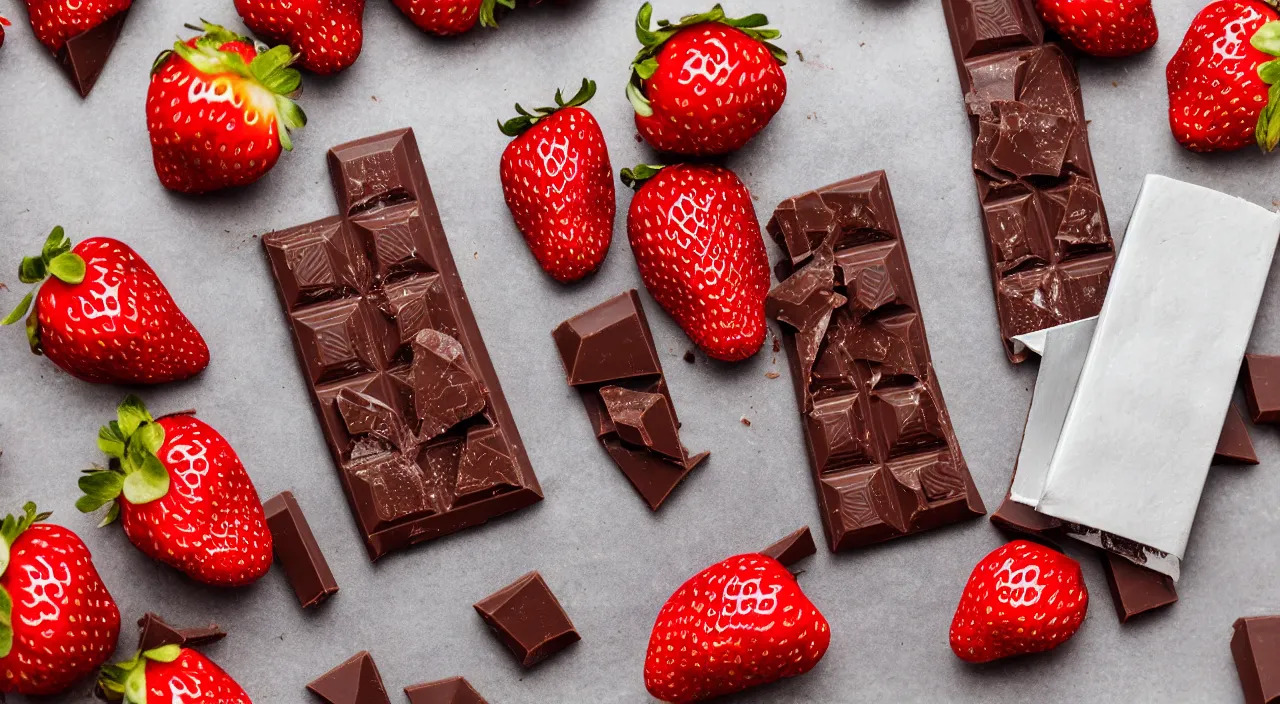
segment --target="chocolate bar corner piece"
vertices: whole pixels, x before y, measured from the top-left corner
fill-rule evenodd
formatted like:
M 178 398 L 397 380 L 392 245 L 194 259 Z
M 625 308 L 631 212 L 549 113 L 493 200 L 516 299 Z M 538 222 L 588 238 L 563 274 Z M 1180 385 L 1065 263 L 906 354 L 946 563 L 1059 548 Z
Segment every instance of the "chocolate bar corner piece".
M 443 680 L 407 687 L 405 693 L 411 704 L 488 704 L 464 677 L 453 677 Z
M 1103 551 L 1102 558 L 1113 603 L 1121 624 L 1136 616 L 1175 603 L 1178 597 L 1173 579 L 1166 574 L 1140 566 L 1110 551 Z
M 1231 649 L 1244 695 L 1245 704 L 1269 704 L 1280 699 L 1280 616 L 1242 617 L 1235 621 Z
M 542 500 L 542 493 L 473 314 L 445 236 L 412 130 L 405 129 L 366 138 L 331 149 L 328 160 L 341 214 L 267 235 L 262 239 L 303 372 L 327 442 L 371 560 L 410 545 L 471 527 Z
M 529 668 L 581 639 L 568 616 L 540 574 L 534 570 L 510 585 L 474 604 L 474 609 L 525 668 Z
M 59 63 L 76 88 L 81 97 L 87 97 L 95 85 L 118 39 L 129 11 L 127 8 L 107 19 L 97 26 L 68 39 L 56 56 Z
M 138 651 L 145 651 L 169 645 L 177 645 L 184 648 L 193 648 L 205 646 L 222 640 L 227 634 L 214 624 L 201 628 L 177 628 L 167 623 L 158 615 L 148 612 L 138 622 L 139 632 Z
M 1213 463 L 1217 464 L 1258 465 L 1259 461 L 1255 450 L 1245 421 L 1234 401 L 1230 406 L 1213 457 Z
M 306 518 L 292 493 L 287 491 L 265 501 L 264 508 L 268 525 L 273 537 L 274 550 L 303 608 L 317 606 L 339 591 L 335 578 L 317 542 Z
M 596 437 L 651 510 L 657 511 L 680 483 L 710 454 L 691 455 L 680 441 L 678 420 L 641 302 L 635 290 L 630 290 L 562 323 L 552 333 L 570 384 L 578 390 Z
M 829 546 L 833 552 L 877 543 L 985 514 L 985 509 L 962 454 L 934 372 L 913 279 L 885 173 L 876 172 L 844 181 L 783 201 L 767 228 L 789 258 L 779 270 L 783 276 L 767 297 L 766 312 L 780 322 L 802 417 L 810 461 Z
M 803 559 L 816 554 L 816 546 L 810 530 L 808 526 L 804 526 L 761 551 L 763 555 L 773 558 L 785 567 L 789 567 Z
M 1269 423 L 1280 423 L 1280 356 L 1248 354 L 1244 358 L 1243 373 L 1245 394 L 1252 421 L 1256 424 Z
M 375 663 L 369 652 L 361 651 L 343 663 L 308 684 L 306 688 L 327 704 L 390 704 L 382 679 Z
M 1020 534 L 1055 543 L 1060 534 L 1063 523 L 1060 519 L 1038 513 L 1031 507 L 1013 500 L 1007 495 L 999 508 L 989 516 L 989 520 L 998 527 L 1010 533 Z

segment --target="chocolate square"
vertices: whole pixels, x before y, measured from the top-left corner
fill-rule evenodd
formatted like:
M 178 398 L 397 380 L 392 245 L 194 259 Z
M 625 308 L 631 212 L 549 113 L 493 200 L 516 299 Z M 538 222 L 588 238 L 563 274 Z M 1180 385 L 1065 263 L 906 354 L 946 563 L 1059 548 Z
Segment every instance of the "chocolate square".
M 473 605 L 477 612 L 524 667 L 529 668 L 581 639 L 569 618 L 539 573 L 535 571 L 525 575 L 512 584 Z

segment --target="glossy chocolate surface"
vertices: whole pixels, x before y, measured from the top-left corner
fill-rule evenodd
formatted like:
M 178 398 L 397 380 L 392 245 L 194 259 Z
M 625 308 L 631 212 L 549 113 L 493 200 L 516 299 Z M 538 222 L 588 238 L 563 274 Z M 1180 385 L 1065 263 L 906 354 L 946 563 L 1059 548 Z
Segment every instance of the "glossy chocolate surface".
M 803 559 L 816 554 L 816 546 L 810 530 L 808 526 L 804 526 L 783 538 L 779 541 L 761 551 L 762 554 L 773 558 L 785 567 L 789 567 Z
M 486 700 L 473 688 L 465 678 L 459 677 L 455 677 L 413 686 L 404 689 L 410 704 L 487 704 Z
M 129 11 L 126 9 L 109 18 L 96 27 L 68 39 L 57 56 L 58 61 L 82 97 L 86 97 L 91 92 L 118 40 Z
M 367 651 L 362 651 L 307 685 L 307 689 L 328 704 L 390 704 L 381 676 L 373 659 Z
M 1258 465 L 1259 461 L 1255 450 L 1245 420 L 1234 401 L 1229 408 L 1219 440 L 1214 453 L 1213 462 L 1223 464 L 1235 464 Z
M 524 667 L 531 667 L 581 639 L 568 616 L 539 573 L 535 571 L 525 575 L 512 584 L 487 597 L 474 605 L 475 610 Z
M 186 628 L 178 628 L 171 625 L 154 613 L 147 613 L 138 621 L 139 633 L 138 651 L 150 650 L 168 645 L 177 645 L 183 648 L 197 648 L 217 642 L 226 637 L 226 633 L 217 626 L 212 624 L 206 627 Z
M 291 492 L 286 491 L 263 502 L 267 522 L 272 535 L 276 558 L 283 568 L 303 608 L 314 607 L 338 592 L 339 588 L 332 572 L 297 501 Z

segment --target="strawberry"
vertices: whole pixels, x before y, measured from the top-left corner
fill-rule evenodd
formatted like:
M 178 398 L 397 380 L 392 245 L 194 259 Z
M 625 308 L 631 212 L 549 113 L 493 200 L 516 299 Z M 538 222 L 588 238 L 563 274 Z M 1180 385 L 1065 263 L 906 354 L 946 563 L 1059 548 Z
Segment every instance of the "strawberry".
M 781 68 L 788 58 L 785 52 L 767 41 L 781 36 L 779 30 L 763 28 L 769 21 L 762 13 L 738 19 L 728 18 L 718 3 L 709 12 L 684 17 L 677 25 L 661 19 L 656 30 L 650 30 L 652 6 L 646 1 L 638 13 L 636 32 L 642 47 L 632 65 L 632 77 L 626 92 L 635 109 L 637 130 L 656 150 L 684 155 L 716 155 L 738 150 L 761 131 L 781 108 L 786 96 L 786 80 Z
M 131 543 L 152 558 L 179 569 L 197 581 L 218 586 L 245 586 L 264 576 L 272 563 L 272 537 L 266 526 L 263 506 L 249 477 L 233 449 L 218 432 L 188 412 L 153 419 L 140 399 L 129 395 L 117 408 L 117 419 L 99 430 L 97 446 L 111 458 L 108 468 L 88 469 L 78 482 L 84 494 L 75 505 L 86 514 L 111 503 L 102 526 L 122 517 L 124 531 Z
M 133 0 L 26 0 L 32 27 L 37 38 L 50 52 L 57 54 L 62 50 L 67 40 L 97 27 L 121 12 L 130 9 Z
M 55 227 L 45 243 L 40 256 L 23 258 L 18 275 L 23 283 L 39 283 L 0 324 L 9 325 L 20 320 L 35 303 L 26 325 L 32 352 L 42 354 L 71 375 L 91 383 L 156 384 L 190 378 L 203 370 L 209 363 L 209 350 L 202 337 L 183 314 L 151 268 L 127 245 L 111 238 L 90 238 L 72 248 L 62 227 Z
M 197 651 L 174 644 L 170 644 L 155 649 L 138 652 L 131 659 L 105 668 L 99 680 L 99 690 L 108 702 L 124 702 L 128 704 L 252 704 L 250 698 L 240 685 L 216 664 Z
M 1087 54 L 1102 57 L 1122 57 L 1142 52 L 1154 46 L 1158 38 L 1158 30 L 1151 0 L 1037 0 L 1037 7 L 1044 21 L 1070 43 Z
M 497 4 L 514 10 L 516 0 L 393 0 L 394 5 L 400 9 L 417 26 L 424 31 L 441 36 L 450 36 L 464 33 L 472 29 L 478 22 L 487 27 L 496 27 L 495 10 Z
M 691 339 L 711 357 L 724 361 L 739 361 L 756 354 L 766 337 L 765 302 L 770 283 L 768 261 L 750 193 L 732 171 L 714 165 L 683 164 L 665 167 L 640 166 L 622 171 L 623 182 L 639 189 L 631 203 L 628 220 L 629 241 L 644 283 L 657 302 L 673 317 Z
M 95 568 L 89 551 L 78 535 L 58 525 L 42 523 L 50 514 L 38 514 L 35 503 L 26 503 L 21 516 L 8 515 L 0 525 L 0 693 L 19 693 L 27 695 L 50 695 L 64 691 L 104 663 L 114 650 L 120 629 L 120 612 Z
M 775 559 L 755 553 L 732 557 L 706 569 L 685 582 L 664 604 L 655 623 L 647 650 L 644 671 L 646 688 L 654 697 L 667 702 L 693 702 L 729 694 L 808 672 L 821 660 L 831 642 L 828 622 L 800 589 L 794 577 Z
M 305 113 L 289 98 L 300 90 L 301 80 L 298 70 L 289 68 L 296 58 L 287 46 L 266 47 L 216 25 L 204 23 L 202 36 L 175 42 L 174 48 L 160 54 L 153 66 L 146 107 L 155 168 L 163 186 L 182 193 L 196 194 L 256 182 L 276 164 L 282 150 L 293 149 L 289 131 L 306 125 Z
M 515 138 L 505 149 L 501 158 L 500 174 L 507 206 L 540 266 L 559 282 L 574 282 L 595 271 L 607 254 L 612 239 L 616 200 L 609 155 L 600 126 L 590 112 L 582 107 L 595 94 L 596 84 L 584 78 L 581 90 L 566 103 L 558 90 L 555 98 L 557 107 L 538 108 L 531 114 L 516 104 L 519 116 L 498 125 L 503 133 Z
M 1017 655 L 1035 653 L 1053 649 L 1073 636 L 1085 617 L 1089 600 L 1079 564 L 1062 553 L 1032 542 L 1017 540 L 1009 543 L 988 554 L 974 569 L 966 585 L 950 629 L 950 645 L 956 655 L 967 662 L 981 663 Z
M 286 4 L 273 0 L 235 0 L 235 8 L 251 31 L 268 41 L 288 45 L 298 52 L 298 65 L 318 74 L 326 75 L 336 73 L 349 67 L 356 61 L 362 49 L 365 0 L 295 0 Z
M 1193 21 L 1181 45 L 1167 66 L 1170 126 L 1177 141 L 1190 150 L 1201 152 L 1238 149 L 1253 141 L 1269 153 L 1280 141 L 1280 59 L 1280 18 L 1273 6 L 1258 0 L 1217 0 L 1204 8 Z
M 4 17 L 0 16 L 0 46 L 3 46 L 4 41 L 5 37 L 5 32 L 4 28 L 12 24 Z

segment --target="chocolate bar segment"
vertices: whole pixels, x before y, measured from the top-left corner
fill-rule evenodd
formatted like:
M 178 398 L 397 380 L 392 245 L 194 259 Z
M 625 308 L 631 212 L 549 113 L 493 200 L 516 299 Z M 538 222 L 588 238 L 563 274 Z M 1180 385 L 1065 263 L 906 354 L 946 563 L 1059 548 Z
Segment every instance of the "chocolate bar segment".
M 1243 617 L 1234 622 L 1234 632 L 1231 643 L 1231 649 L 1243 691 L 1245 704 L 1269 704 L 1280 699 L 1280 616 Z
M 477 612 L 524 667 L 529 668 L 581 639 L 566 613 L 539 573 L 535 571 L 525 575 L 512 584 L 487 597 L 473 606 Z
M 148 651 L 168 645 L 177 645 L 183 648 L 197 648 L 217 642 L 226 637 L 226 633 L 214 624 L 201 628 L 178 628 L 169 624 L 156 614 L 148 612 L 138 621 L 139 633 L 138 651 Z
M 1280 356 L 1246 354 L 1244 360 L 1243 371 L 1245 396 L 1253 423 L 1280 423 Z
M 570 385 L 578 389 L 597 438 L 650 508 L 656 511 L 675 489 L 710 453 L 691 455 L 679 439 L 679 424 L 645 314 L 635 289 L 615 297 L 559 325 L 553 333 Z
M 809 455 L 830 550 L 837 551 L 873 544 L 985 514 L 985 509 L 963 458 L 933 368 L 911 271 L 885 173 L 876 172 L 837 183 L 784 201 L 776 211 L 767 229 L 789 258 L 778 269 L 780 282 L 769 294 L 765 310 L 780 323 L 804 424 Z
M 1063 522 L 1059 519 L 1036 512 L 1032 507 L 1015 501 L 1007 495 L 999 508 L 991 514 L 989 520 L 995 525 L 1008 532 L 1025 535 L 1054 543 L 1063 526 Z
M 409 687 L 404 690 L 411 704 L 488 704 L 463 677 L 454 677 L 446 679 Z
M 1243 417 L 1236 404 L 1232 403 L 1229 408 L 1219 440 L 1215 449 L 1213 463 L 1257 465 L 1259 461 Z
M 974 139 L 972 162 L 981 209 L 1001 333 L 1008 357 L 1016 363 L 1026 360 L 1027 352 L 1013 337 L 1096 315 L 1102 307 L 1116 254 L 1092 161 L 1078 76 L 1071 62 L 1058 45 L 1045 43 L 1044 28 L 1031 0 L 942 0 Z
M 816 553 L 816 546 L 810 530 L 808 526 L 804 526 L 783 538 L 783 539 L 764 549 L 760 553 L 776 560 L 785 567 L 789 567 L 799 561 Z
M 1120 621 L 1123 623 L 1140 614 L 1175 603 L 1178 599 L 1174 582 L 1170 576 L 1135 564 L 1127 559 L 1106 550 L 1102 557 L 1113 603 Z
M 318 605 L 339 591 L 335 578 L 317 542 L 306 518 L 292 493 L 287 491 L 263 502 L 267 522 L 272 535 L 276 558 L 281 564 L 302 606 L 306 608 Z
M 265 235 L 263 241 L 300 361 L 328 445 L 372 560 L 404 547 L 473 526 L 540 501 L 543 496 L 473 314 L 448 245 L 412 130 L 399 130 L 335 147 L 328 158 L 341 215 Z

